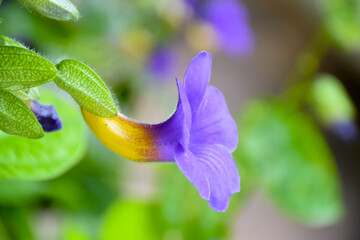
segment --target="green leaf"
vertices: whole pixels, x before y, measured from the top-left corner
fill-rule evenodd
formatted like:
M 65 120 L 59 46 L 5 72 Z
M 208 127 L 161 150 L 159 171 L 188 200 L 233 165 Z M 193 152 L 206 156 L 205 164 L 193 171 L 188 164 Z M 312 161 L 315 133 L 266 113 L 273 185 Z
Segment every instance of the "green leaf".
M 324 124 L 329 125 L 335 123 L 353 121 L 355 120 L 356 112 L 355 106 L 354 106 L 343 85 L 334 76 L 323 74 L 316 77 L 312 83 L 310 96 L 309 98 L 309 102 L 313 108 L 315 114 Z
M 239 150 L 242 156 L 242 161 L 246 162 L 254 177 L 267 192 L 276 205 L 287 214 L 308 225 L 325 225 L 335 222 L 342 216 L 343 210 L 338 173 L 333 157 L 321 133 L 309 116 L 289 103 L 284 101 L 267 99 L 249 104 L 242 114 L 240 125 L 241 138 L 239 144 Z
M 64 60 L 57 64 L 58 72 L 57 77 L 54 81 L 58 87 L 68 92 L 82 108 L 100 116 L 107 117 L 114 117 L 117 113 L 116 107 L 109 90 L 105 84 L 93 70 L 85 64 L 75 60 Z
M 0 178 L 8 179 L 31 180 L 40 180 L 52 178 L 61 174 L 78 162 L 83 155 L 86 146 L 85 135 L 85 127 L 80 112 L 68 101 L 52 92 L 42 90 L 42 94 L 40 101 L 46 104 L 53 104 L 56 108 L 63 123 L 63 130 L 51 133 L 46 133 L 42 139 L 37 140 L 33 140 L 5 134 L 0 134 Z
M 0 89 L 2 88 L 8 90 L 18 90 L 32 87 L 40 85 L 50 81 L 55 76 L 57 71 L 55 67 L 51 62 L 37 54 L 33 52 L 22 47 L 14 46 L 0 46 Z
M 40 96 L 40 88 L 38 87 L 34 87 L 32 88 L 15 91 L 12 92 L 13 94 L 19 98 L 24 101 L 31 101 L 38 100 Z
M 31 227 L 29 210 L 23 207 L 1 207 L 0 210 L 0 215 L 3 220 L 5 226 L 11 237 L 10 238 L 14 240 L 32 240 L 36 239 L 34 237 L 33 230 Z
M 323 14 L 324 22 L 328 32 L 337 43 L 342 47 L 349 50 L 354 49 L 360 49 L 360 13 L 359 15 L 360 7 L 360 1 L 355 0 L 323 0 L 319 2 L 322 4 L 323 10 Z
M 84 217 L 88 221 L 82 220 L 74 219 L 74 215 L 71 215 L 71 218 L 67 219 L 64 222 L 63 230 L 61 235 L 64 236 L 60 239 L 67 240 L 86 240 L 97 239 L 93 237 L 91 235 L 91 230 L 94 231 L 94 229 L 97 229 L 97 226 L 92 226 L 88 219 L 90 217 Z
M 24 102 L 9 92 L 0 90 L 0 130 L 9 134 L 17 135 L 29 138 L 40 138 L 44 136 L 43 130 L 41 126 L 38 122 L 35 116 Z
M 159 224 L 159 220 L 154 216 L 155 212 L 152 205 L 143 203 L 133 202 L 117 202 L 110 208 L 106 216 L 103 226 L 102 235 L 101 240 L 126 239 L 145 239 L 149 240 L 162 239 L 161 235 L 156 230 L 155 226 Z
M 20 0 L 18 1 L 31 10 L 33 10 L 46 17 L 57 20 L 62 21 L 77 20 L 79 17 L 79 13 L 75 6 L 69 1 L 67 0 Z
M 6 37 L 2 35 L 0 35 L 0 46 L 12 46 L 21 47 L 26 49 L 26 47 L 18 42 L 10 38 Z
M 22 205 L 36 201 L 37 198 L 45 193 L 47 189 L 43 182 L 29 181 L 10 180 L 0 179 L 0 204 L 5 206 Z

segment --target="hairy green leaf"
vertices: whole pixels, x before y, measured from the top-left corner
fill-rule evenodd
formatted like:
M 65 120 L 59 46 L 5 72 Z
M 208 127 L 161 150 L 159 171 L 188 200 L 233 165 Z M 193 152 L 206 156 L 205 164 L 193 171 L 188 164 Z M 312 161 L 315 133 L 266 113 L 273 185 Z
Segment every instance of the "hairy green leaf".
M 44 136 L 44 134 L 41 126 L 38 122 L 35 116 L 24 102 L 9 92 L 0 90 L 0 130 L 1 130 L 9 134 L 17 135 L 29 138 L 40 138 Z
M 8 179 L 31 180 L 39 180 L 52 178 L 58 176 L 78 162 L 84 153 L 86 144 L 85 133 L 85 127 L 80 112 L 72 104 L 53 92 L 49 92 L 42 90 L 42 94 L 40 101 L 46 104 L 53 104 L 56 108 L 63 123 L 63 130 L 51 133 L 45 133 L 44 137 L 38 140 L 33 140 L 5 134 L 0 134 L 0 178 Z
M 95 72 L 89 67 L 83 63 L 75 60 L 64 60 L 57 64 L 58 72 L 57 77 L 54 81 L 58 87 L 68 92 L 75 100 L 81 107 L 91 112 L 100 116 L 107 117 L 112 117 L 116 115 L 117 111 L 116 107 L 109 90 L 105 84 Z
M 0 46 L 16 46 L 18 47 L 27 48 L 18 42 L 10 38 L 6 37 L 2 35 L 0 35 Z
M 14 46 L 0 46 L 0 89 L 13 90 L 18 90 L 32 87 L 37 86 L 43 84 L 52 80 L 56 74 L 57 71 L 55 67 L 51 62 L 37 54 L 29 50 L 22 47 Z
M 74 20 L 78 19 L 79 15 L 79 13 L 75 6 L 69 1 L 67 0 L 19 0 L 20 4 L 21 3 L 28 8 L 37 12 L 40 14 L 49 18 L 61 21 L 65 21 Z
M 38 87 L 34 87 L 32 88 L 15 91 L 11 92 L 19 98 L 24 101 L 31 101 L 38 100 L 40 96 L 40 88 Z
M 268 100 L 250 103 L 243 113 L 240 126 L 241 138 L 239 144 L 241 155 L 240 161 L 245 161 L 247 165 L 261 186 L 265 189 L 277 206 L 287 214 L 308 225 L 325 225 L 335 222 L 342 216 L 343 208 L 337 169 L 332 155 L 322 135 L 309 116 L 286 101 Z

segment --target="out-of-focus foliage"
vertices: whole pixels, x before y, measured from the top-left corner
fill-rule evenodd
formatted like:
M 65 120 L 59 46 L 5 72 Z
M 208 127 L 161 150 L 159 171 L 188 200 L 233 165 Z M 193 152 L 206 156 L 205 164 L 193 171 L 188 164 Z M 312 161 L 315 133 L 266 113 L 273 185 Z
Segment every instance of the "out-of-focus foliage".
M 68 92 L 77 102 L 81 107 L 95 114 L 106 117 L 111 117 L 116 116 L 117 112 L 116 107 L 109 90 L 103 81 L 99 77 L 91 68 L 84 64 L 78 61 L 74 60 L 63 60 L 56 66 L 59 71 L 55 80 L 57 86 Z
M 316 115 L 324 124 L 329 125 L 340 122 L 353 121 L 356 116 L 356 112 L 355 108 L 346 91 L 342 84 L 334 77 L 330 75 L 323 74 L 316 77 L 312 83 L 311 91 L 309 101 L 314 110 Z
M 342 47 L 348 50 L 356 49 L 360 49 L 360 30 L 359 32 L 360 24 L 360 1 L 356 0 L 323 0 L 320 2 L 323 10 L 323 20 L 327 29 L 329 33 L 338 44 Z
M 252 175 L 260 187 L 264 188 L 275 205 L 287 214 L 308 225 L 325 225 L 337 221 L 342 215 L 343 209 L 337 169 L 331 153 L 319 130 L 305 113 L 292 104 L 282 100 L 274 100 L 268 99 L 254 102 L 248 105 L 242 114 L 239 130 L 241 135 L 238 151 L 240 150 L 239 161 L 244 161 L 248 165 Z
M 0 235 L 1 239 L 22 240 L 31 240 L 35 239 L 31 229 L 30 221 L 29 210 L 22 207 L 1 207 L 0 210 L 1 219 L 7 231 L 1 232 L 0 230 Z
M 16 180 L 2 179 L 0 182 L 1 191 L 0 192 L 0 205 L 16 206 L 23 205 L 22 204 L 36 201 L 38 196 L 47 191 L 46 185 L 40 182 L 30 181 Z
M 75 6 L 68 0 L 18 0 L 18 1 L 31 10 L 33 10 L 46 17 L 61 21 L 75 20 L 79 18 L 79 13 Z
M 85 149 L 85 127 L 81 116 L 77 109 L 70 103 L 54 93 L 43 91 L 40 100 L 45 103 L 50 103 L 55 105 L 63 121 L 64 128 L 58 132 L 46 134 L 41 140 L 33 140 L 15 136 L 8 135 L 4 133 L 0 133 L 0 178 L 15 179 L 46 179 L 58 176 L 77 162 L 83 154 Z M 26 109 L 30 111 L 24 103 Z M 8 106 L 14 106 L 9 104 Z
M 122 201 L 116 202 L 109 210 L 104 220 L 102 229 L 101 240 L 124 239 L 143 239 L 152 240 L 161 239 L 161 234 L 159 231 L 162 227 L 162 223 L 159 217 L 156 217 L 158 209 L 153 205 L 145 203 L 139 203 L 135 201 Z
M 43 137 L 44 133 L 42 128 L 29 108 L 24 102 L 11 93 L 7 91 L 0 90 L 0 130 L 7 133 L 21 136 L 29 138 L 39 138 Z M 7 135 L 1 132 L 0 132 L 0 136 Z M 3 147 L 5 147 L 3 143 Z
M 164 222 L 164 235 L 173 234 L 174 239 L 219 239 L 226 238 L 228 233 L 226 227 L 230 222 L 228 216 L 236 212 L 237 206 L 236 201 L 240 200 L 238 195 L 234 196 L 226 213 L 220 213 L 212 211 L 209 207 L 207 201 L 204 200 L 198 197 L 198 192 L 187 180 L 183 178 L 183 174 L 174 166 L 167 166 L 168 169 L 161 169 L 162 177 L 158 183 L 162 183 L 160 197 L 161 211 Z
M 66 240 L 90 240 L 95 239 L 91 234 L 90 235 L 87 228 L 83 226 L 84 224 L 79 223 L 73 220 L 69 219 L 69 220 L 65 225 L 63 228 L 62 237 L 61 239 Z

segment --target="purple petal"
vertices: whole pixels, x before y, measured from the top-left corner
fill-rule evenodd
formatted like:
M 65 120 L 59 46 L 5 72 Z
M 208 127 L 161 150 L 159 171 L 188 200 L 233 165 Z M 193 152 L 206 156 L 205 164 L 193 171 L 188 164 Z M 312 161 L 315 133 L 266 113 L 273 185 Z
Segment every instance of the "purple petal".
M 188 98 L 191 107 L 192 113 L 194 116 L 205 94 L 205 92 L 210 80 L 212 60 L 212 55 L 204 51 L 196 56 L 189 64 L 186 70 L 184 77 L 184 88 Z
M 177 108 L 170 118 L 163 123 L 155 124 L 144 124 L 138 123 L 142 128 L 146 128 L 153 136 L 153 140 L 156 146 L 156 151 L 158 151 L 160 155 L 158 160 L 161 159 L 161 161 L 174 161 L 174 154 L 175 148 L 179 143 L 183 145 L 181 146 L 187 147 L 189 142 L 189 130 L 191 126 L 191 111 L 189 103 L 184 89 L 180 81 L 176 77 L 176 81 L 179 93 L 179 98 Z
M 236 57 L 239 56 L 248 55 L 253 52 L 254 44 L 253 34 L 248 22 L 248 16 L 246 8 L 239 1 L 233 0 L 212 0 L 201 5 L 200 17 L 209 22 L 216 30 L 222 48 L 227 55 Z
M 184 0 L 184 1 L 191 9 L 195 9 L 197 6 L 199 2 L 199 0 Z
M 186 177 L 196 188 L 199 192 L 201 197 L 205 199 L 206 200 L 210 200 L 210 188 L 209 183 L 206 176 L 199 165 L 198 161 L 196 161 L 196 157 L 188 149 L 184 149 L 182 145 L 180 143 L 175 150 L 174 158 L 179 168 Z
M 45 105 L 40 103 L 36 101 L 32 101 L 31 104 L 31 109 L 40 124 L 45 132 L 50 132 L 57 131 L 62 129 L 62 123 L 54 106 L 50 105 Z
M 238 133 L 236 123 L 232 117 L 229 111 L 224 97 L 222 93 L 216 88 L 212 86 L 209 86 L 206 91 L 204 98 L 195 116 L 193 116 L 192 121 L 190 141 L 190 147 L 197 144 L 219 144 L 224 146 L 232 152 L 236 149 L 238 142 Z
M 240 177 L 235 163 L 229 150 L 223 146 L 219 145 L 199 145 L 192 147 L 188 150 L 178 147 L 175 153 L 175 160 L 179 168 L 198 190 L 202 198 L 208 200 L 210 206 L 213 210 L 221 212 L 226 210 L 229 204 L 229 199 L 232 194 L 240 191 Z

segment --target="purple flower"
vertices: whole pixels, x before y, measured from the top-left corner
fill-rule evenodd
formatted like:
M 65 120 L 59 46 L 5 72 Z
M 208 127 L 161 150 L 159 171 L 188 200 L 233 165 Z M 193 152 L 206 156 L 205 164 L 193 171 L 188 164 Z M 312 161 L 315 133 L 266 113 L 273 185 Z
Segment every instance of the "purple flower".
M 162 123 L 156 124 L 139 123 L 128 118 L 119 113 L 116 117 L 108 118 L 101 117 L 82 109 L 83 116 L 88 125 L 97 137 L 109 148 L 120 155 L 131 160 L 149 162 L 175 162 L 183 173 L 198 190 L 201 197 L 208 201 L 211 208 L 217 211 L 225 211 L 229 204 L 229 199 L 232 194 L 240 191 L 240 177 L 231 153 L 236 149 L 238 140 L 236 123 L 230 114 L 223 95 L 219 90 L 212 86 L 208 86 L 210 80 L 212 59 L 211 55 L 205 52 L 200 52 L 190 63 L 185 73 L 183 86 L 176 78 L 179 94 L 179 99 L 176 111 L 169 119 Z
M 31 101 L 30 104 L 30 108 L 31 110 L 34 114 L 45 132 L 50 132 L 57 131 L 62 129 L 62 123 L 54 106 L 50 105 L 46 105 L 42 104 L 37 101 Z
M 246 7 L 239 1 L 235 0 L 211 0 L 207 1 L 189 0 L 184 0 L 187 5 L 194 11 L 196 17 L 212 26 L 215 32 L 217 41 L 221 50 L 231 57 L 246 56 L 252 53 L 254 49 L 254 40 L 253 33 L 249 25 L 249 19 Z
M 169 77 L 171 77 L 178 63 L 178 55 L 176 51 L 172 49 L 160 48 L 161 49 L 156 49 L 150 56 L 148 60 L 148 69 L 151 74 L 155 77 L 162 80 L 172 79 Z
M 253 52 L 254 44 L 253 34 L 248 22 L 248 15 L 245 6 L 237 0 L 210 0 L 201 5 L 199 12 L 200 17 L 211 24 L 214 28 L 217 34 L 221 47 L 225 53 L 231 56 L 241 56 L 248 55 Z
M 191 8 L 194 9 L 198 6 L 199 0 L 184 0 L 185 4 Z
M 238 137 L 236 124 L 229 112 L 224 97 L 220 91 L 214 87 L 208 85 L 210 79 L 212 59 L 211 55 L 205 52 L 201 52 L 190 63 L 185 73 L 183 86 L 178 82 L 180 98 L 182 102 L 183 111 L 185 115 L 185 120 L 183 124 L 185 129 L 182 141 L 176 146 L 175 151 L 174 158 L 179 168 L 183 173 L 197 189 L 202 197 L 208 201 L 212 209 L 219 211 L 225 211 L 229 203 L 229 197 L 233 194 L 240 191 L 240 179 L 236 165 L 231 154 L 237 148 Z

